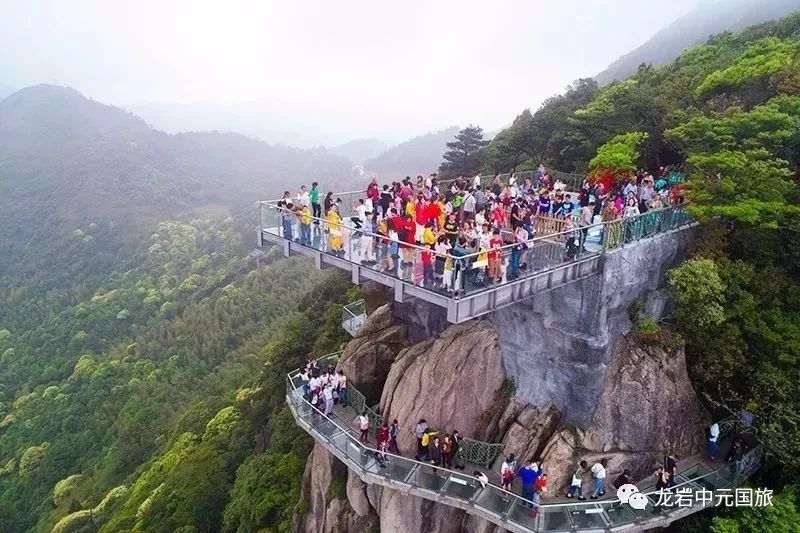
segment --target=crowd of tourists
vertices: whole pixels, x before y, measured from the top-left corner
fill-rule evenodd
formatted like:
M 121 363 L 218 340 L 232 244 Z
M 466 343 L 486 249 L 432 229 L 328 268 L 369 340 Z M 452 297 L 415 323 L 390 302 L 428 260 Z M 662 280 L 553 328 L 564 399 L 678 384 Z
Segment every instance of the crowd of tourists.
M 573 259 L 585 250 L 590 227 L 603 221 L 606 244 L 614 245 L 624 238 L 621 226 L 612 223 L 683 201 L 679 187 L 670 184 L 669 169 L 661 167 L 655 176 L 642 170 L 627 178 L 613 181 L 586 178 L 577 192 L 567 192 L 565 184 L 552 178 L 544 166 L 531 176 L 519 180 L 515 171 L 502 179 L 499 173 L 487 184 L 478 176 L 441 182 L 436 175 L 410 177 L 381 186 L 374 177 L 369 183 L 364 196 L 348 207 L 331 192 L 322 195 L 317 181 L 309 188 L 303 185 L 295 195 L 287 190 L 278 204 L 281 214 L 281 229 L 284 238 L 391 273 L 425 287 L 456 293 L 468 282 L 476 287 L 514 279 L 535 269 L 535 238 L 548 234 L 561 250 L 558 262 Z

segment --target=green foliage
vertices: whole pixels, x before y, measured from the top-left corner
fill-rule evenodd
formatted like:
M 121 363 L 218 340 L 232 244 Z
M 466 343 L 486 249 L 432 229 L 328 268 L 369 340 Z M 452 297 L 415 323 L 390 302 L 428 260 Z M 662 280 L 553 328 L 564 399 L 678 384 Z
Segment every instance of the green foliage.
M 651 315 L 644 315 L 636 324 L 636 330 L 639 335 L 650 338 L 656 338 L 660 336 L 662 332 L 662 328 L 659 322 Z
M 53 503 L 57 506 L 66 500 L 76 490 L 83 479 L 83 476 L 79 474 L 74 474 L 62 480 L 57 483 L 56 484 L 53 489 Z
M 597 90 L 597 83 L 592 79 L 585 78 L 578 80 L 567 88 L 564 94 L 547 98 L 533 114 L 527 109 L 515 119 L 511 126 L 498 134 L 484 150 L 482 158 L 484 169 L 490 172 L 505 172 L 512 168 L 520 169 L 525 168 L 534 169 L 541 163 L 554 164 L 558 169 L 573 170 L 575 156 L 582 156 L 580 144 L 575 142 L 576 131 L 568 121 L 570 114 L 588 103 Z
M 722 516 L 714 517 L 710 529 L 714 533 L 797 533 L 800 529 L 800 502 L 798 498 L 798 489 L 796 485 L 790 485 L 775 494 L 772 500 L 772 505 L 763 507 L 739 508 Z
M 619 174 L 634 172 L 638 166 L 637 164 L 639 157 L 639 147 L 648 137 L 647 133 L 641 132 L 631 132 L 618 135 L 597 149 L 597 155 L 589 162 L 589 167 L 592 172 L 599 172 L 612 171 Z
M 688 156 L 687 162 L 690 169 L 688 194 L 693 203 L 692 211 L 702 219 L 719 216 L 746 223 L 775 227 L 788 217 L 797 214 L 799 208 L 787 200 L 797 195 L 796 184 L 790 181 L 790 162 L 779 157 L 787 151 L 787 146 L 800 127 L 800 98 L 783 95 L 747 111 L 732 107 L 725 115 L 695 117 L 683 124 L 666 132 L 666 137 L 676 143 Z
M 798 43 L 783 40 L 773 37 L 768 37 L 748 44 L 742 54 L 728 67 L 711 72 L 695 90 L 695 94 L 699 99 L 715 92 L 726 91 L 740 87 L 747 82 L 763 82 L 770 76 L 788 67 L 798 52 Z
M 722 324 L 725 319 L 725 313 L 722 306 L 724 286 L 721 280 L 715 263 L 707 259 L 696 258 L 687 261 L 668 273 L 668 279 L 673 291 L 673 295 L 677 303 L 677 314 L 680 325 L 686 330 L 696 327 L 701 330 Z

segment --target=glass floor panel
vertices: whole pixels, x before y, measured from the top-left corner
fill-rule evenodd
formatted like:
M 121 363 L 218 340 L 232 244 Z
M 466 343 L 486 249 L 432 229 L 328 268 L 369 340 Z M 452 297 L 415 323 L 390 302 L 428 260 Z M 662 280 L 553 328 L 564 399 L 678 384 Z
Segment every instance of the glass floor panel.
M 580 529 L 587 528 L 597 528 L 604 529 L 606 524 L 602 514 L 603 510 L 601 506 L 569 506 L 567 509 L 575 527 Z

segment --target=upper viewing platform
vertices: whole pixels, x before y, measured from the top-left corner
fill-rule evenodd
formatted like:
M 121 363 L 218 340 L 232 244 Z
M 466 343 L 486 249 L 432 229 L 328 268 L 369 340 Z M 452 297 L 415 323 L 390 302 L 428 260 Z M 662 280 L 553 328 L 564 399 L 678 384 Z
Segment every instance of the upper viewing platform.
M 374 180 L 365 191 L 336 193 L 302 190 L 294 196 L 287 192 L 281 200 L 259 202 L 258 245 L 268 242 L 282 246 L 285 255 L 302 254 L 313 258 L 317 269 L 332 266 L 350 271 L 355 285 L 370 280 L 392 288 L 397 302 L 416 297 L 446 309 L 448 322 L 460 323 L 552 289 L 592 276 L 602 271 L 603 255 L 651 237 L 690 227 L 695 223 L 685 210 L 681 199 L 664 176 L 664 187 L 655 188 L 652 177 L 610 185 L 555 181 L 540 169 L 537 176 L 516 174 L 437 183 L 433 178 L 384 186 L 382 191 Z M 579 194 L 567 189 L 580 188 Z

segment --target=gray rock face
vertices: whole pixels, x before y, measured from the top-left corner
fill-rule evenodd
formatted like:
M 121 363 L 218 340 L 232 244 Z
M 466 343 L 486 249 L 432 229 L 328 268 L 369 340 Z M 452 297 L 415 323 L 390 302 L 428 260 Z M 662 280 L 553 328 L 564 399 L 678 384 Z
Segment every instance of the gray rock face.
M 426 418 L 430 427 L 448 431 L 459 430 L 463 436 L 476 436 L 476 420 L 490 405 L 496 392 L 505 379 L 496 331 L 488 321 L 475 321 L 464 324 L 453 325 L 437 338 L 413 345 L 400 353 L 387 378 L 380 404 L 384 415 L 389 420 L 396 418 L 405 430 L 400 432 L 398 440 L 401 450 L 413 450 L 416 441 L 411 430 L 420 418 Z
M 552 401 L 564 414 L 566 420 L 580 424 L 588 422 L 596 408 L 613 341 L 617 336 L 631 330 L 627 310 L 637 297 L 645 297 L 644 308 L 653 312 L 664 312 L 666 298 L 663 289 L 666 271 L 683 259 L 691 232 L 679 232 L 664 235 L 607 253 L 601 274 L 539 295 L 494 313 L 489 318 L 498 331 L 506 373 L 516 381 L 518 399 L 540 407 Z
M 518 399 L 514 398 L 506 411 L 507 420 L 503 433 L 503 453 L 498 456 L 493 467 L 493 471 L 500 471 L 500 466 L 506 456 L 513 453 L 521 462 L 530 459 L 539 459 L 546 444 L 559 426 L 562 416 L 560 410 L 551 403 L 542 408 L 528 404 L 524 405 L 520 404 Z
M 462 510 L 442 505 L 432 501 L 405 494 L 388 488 L 384 488 L 381 500 L 380 514 L 380 531 L 385 532 L 451 533 L 460 533 L 461 529 L 461 522 L 466 513 Z
M 399 352 L 409 345 L 408 338 L 408 326 L 403 322 L 398 321 L 393 317 L 390 303 L 379 308 L 369 316 L 358 333 L 346 346 L 342 354 L 338 368 L 345 372 L 361 392 L 365 394 L 368 399 L 373 400 L 379 398 L 391 366 Z
M 637 341 L 632 334 L 618 338 L 614 345 L 613 356 L 604 380 L 598 404 L 590 423 L 583 428 L 559 431 L 548 442 L 542 455 L 553 487 L 566 486 L 576 458 L 585 459 L 591 463 L 606 457 L 609 461 L 609 479 L 613 479 L 625 468 L 631 469 L 634 479 L 644 479 L 650 475 L 666 453 L 675 452 L 679 460 L 701 452 L 704 440 L 704 428 L 709 422 L 709 417 L 697 398 L 688 376 L 683 346 L 665 347 Z
M 409 340 L 413 343 L 421 342 L 438 335 L 447 329 L 451 324 L 447 322 L 446 309 L 429 303 L 422 300 L 413 300 L 404 303 L 392 302 L 392 310 L 395 317 L 399 320 L 407 324 L 409 329 Z

